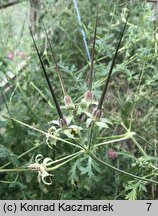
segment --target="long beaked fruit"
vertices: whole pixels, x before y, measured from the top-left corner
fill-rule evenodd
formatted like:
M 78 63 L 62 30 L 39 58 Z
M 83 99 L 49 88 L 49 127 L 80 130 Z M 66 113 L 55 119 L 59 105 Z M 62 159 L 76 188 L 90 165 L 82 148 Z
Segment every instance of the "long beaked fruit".
M 31 28 L 29 27 L 30 32 L 32 39 L 34 45 L 38 56 L 40 62 L 45 76 L 46 80 L 52 96 L 55 106 L 59 116 L 59 119 L 63 119 L 63 115 L 57 100 L 53 89 L 47 73 L 43 62 L 41 58 L 40 54 L 35 41 Z

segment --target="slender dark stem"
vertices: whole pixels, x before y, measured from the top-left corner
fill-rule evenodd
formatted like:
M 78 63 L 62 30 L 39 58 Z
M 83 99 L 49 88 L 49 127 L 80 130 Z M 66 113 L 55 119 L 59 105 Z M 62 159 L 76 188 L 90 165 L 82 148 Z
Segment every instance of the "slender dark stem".
M 18 1 L 15 0 L 15 1 L 4 4 L 1 3 L 0 5 L 0 9 L 2 9 L 12 6 L 16 4 L 18 4 L 24 1 L 22 0 L 16 0 Z
M 119 40 L 114 56 L 112 62 L 108 75 L 106 82 L 104 86 L 102 94 L 100 99 L 98 105 L 97 109 L 100 110 L 102 109 L 102 106 L 104 101 L 105 95 L 107 91 L 107 89 L 109 82 L 114 66 L 115 62 L 118 52 L 118 51 L 120 47 L 121 42 L 124 34 L 127 23 L 129 16 L 129 14 L 128 14 L 124 27 Z
M 62 89 L 64 95 L 68 95 L 66 93 L 65 85 L 64 87 L 64 82 L 62 78 L 60 70 L 55 57 L 55 52 L 54 54 L 53 48 L 51 44 L 50 40 L 48 36 L 48 34 L 45 27 L 44 23 L 42 22 L 46 36 L 48 42 L 51 52 L 55 66 L 57 74 L 59 78 Z
M 57 100 L 53 89 L 51 84 L 47 73 L 43 62 L 41 58 L 40 54 L 35 41 L 34 38 L 31 28 L 29 27 L 30 32 L 35 48 L 39 59 L 44 73 L 47 83 L 51 92 L 52 97 L 54 101 L 56 108 L 57 111 L 60 119 L 63 119 L 63 115 Z
M 91 91 L 92 91 L 92 86 L 93 72 L 94 57 L 95 46 L 96 38 L 97 27 L 98 23 L 98 11 L 97 9 L 97 13 L 95 27 L 94 31 L 93 44 L 91 54 L 91 58 L 90 71 L 89 75 L 88 90 Z

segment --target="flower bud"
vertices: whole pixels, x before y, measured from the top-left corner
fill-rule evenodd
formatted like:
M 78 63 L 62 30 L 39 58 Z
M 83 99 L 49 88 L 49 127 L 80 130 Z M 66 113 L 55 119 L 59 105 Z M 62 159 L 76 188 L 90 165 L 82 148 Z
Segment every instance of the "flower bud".
M 92 103 L 93 99 L 93 92 L 88 90 L 88 91 L 85 92 L 84 96 L 84 100 L 88 103 Z
M 116 154 L 115 150 L 111 149 L 109 149 L 107 155 L 109 156 L 107 157 L 113 160 L 115 160 L 117 157 L 117 152 Z
M 94 109 L 92 114 L 94 122 L 95 121 L 96 121 L 100 119 L 102 112 L 102 111 L 98 109 Z
M 70 96 L 69 95 L 65 95 L 64 97 L 64 101 L 66 108 L 70 108 L 72 105 L 72 100 Z

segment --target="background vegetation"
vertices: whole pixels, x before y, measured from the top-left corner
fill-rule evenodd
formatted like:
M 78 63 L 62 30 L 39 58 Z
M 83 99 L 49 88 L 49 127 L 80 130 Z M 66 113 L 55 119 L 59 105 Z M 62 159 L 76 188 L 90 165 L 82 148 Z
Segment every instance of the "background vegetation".
M 46 141 L 46 136 L 21 124 L 14 120 L 18 120 L 43 131 L 48 131 L 52 125 L 52 121 L 58 119 L 54 105 L 35 50 L 33 46 L 28 27 L 29 23 L 28 17 L 29 5 L 25 1 L 15 7 L 7 9 L 0 14 L 0 74 L 2 82 L 6 79 L 10 86 L 9 92 L 4 91 L 4 87 L 1 87 L 2 96 L 0 102 L 0 199 L 157 199 L 157 187 L 155 183 L 137 179 L 114 170 L 95 160 L 90 161 L 89 155 L 83 155 L 60 167 L 52 172 L 53 176 L 51 186 L 37 181 L 37 172 L 20 172 L 19 168 L 28 166 L 34 162 L 37 155 L 42 154 L 44 158 L 58 159 L 74 153 L 76 149 L 60 141 L 55 145 L 50 142 L 51 148 Z M 152 4 L 141 1 L 102 0 L 98 1 L 83 0 L 78 3 L 84 30 L 86 34 L 89 50 L 92 49 L 96 11 L 98 7 L 98 23 L 94 62 L 94 79 L 93 83 L 95 99 L 99 100 L 116 48 L 125 20 L 127 12 L 131 11 L 127 26 L 112 75 L 105 100 L 103 114 L 106 119 L 106 127 L 94 130 L 92 138 L 94 144 L 110 140 L 109 144 L 98 146 L 96 155 L 110 165 L 131 174 L 152 180 L 157 181 L 157 158 L 158 100 L 158 85 L 157 44 L 158 40 L 157 29 L 157 22 Z M 74 7 L 73 1 L 57 0 L 48 0 L 43 2 L 39 12 L 40 16 L 38 31 L 37 43 L 46 68 L 53 85 L 57 98 L 67 116 L 67 112 L 64 108 L 64 102 L 62 92 L 46 37 L 42 25 L 42 20 L 47 30 L 68 93 L 77 105 L 86 91 L 89 68 L 89 63 L 85 49 L 82 36 Z M 125 128 L 130 128 L 135 134 L 133 143 L 132 139 L 127 139 L 116 142 L 111 142 L 116 136 L 127 132 Z M 78 126 L 85 127 L 84 122 L 83 124 L 78 116 Z M 16 75 L 16 79 L 9 78 L 10 72 Z M 3 171 L 5 169 L 18 169 L 13 172 Z M 64 141 L 71 138 L 61 136 Z M 87 133 L 85 128 L 82 138 Z M 16 13 L 20 7 L 20 14 Z M 9 119 L 3 116 L 10 116 Z

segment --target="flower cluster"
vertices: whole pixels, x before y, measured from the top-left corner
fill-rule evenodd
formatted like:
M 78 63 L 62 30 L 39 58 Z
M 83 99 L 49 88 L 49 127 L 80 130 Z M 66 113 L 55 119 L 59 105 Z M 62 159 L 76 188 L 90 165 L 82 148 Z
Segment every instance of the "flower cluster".
M 113 160 L 115 160 L 117 158 L 117 154 L 115 150 L 111 149 L 109 149 L 107 155 L 109 156 L 107 157 Z

